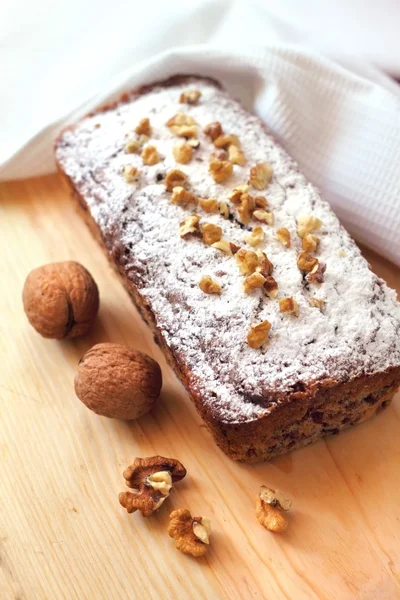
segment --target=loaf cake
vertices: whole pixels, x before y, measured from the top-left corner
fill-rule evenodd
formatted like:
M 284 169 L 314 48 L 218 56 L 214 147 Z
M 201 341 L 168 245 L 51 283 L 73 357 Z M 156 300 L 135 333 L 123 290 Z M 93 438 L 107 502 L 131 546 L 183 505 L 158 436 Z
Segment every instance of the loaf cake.
M 56 161 L 73 190 L 89 226 L 120 275 L 125 286 L 222 450 L 235 460 L 250 462 L 269 459 L 366 420 L 391 401 L 400 383 L 400 308 L 395 295 L 370 269 L 360 251 L 315 187 L 301 174 L 297 165 L 271 136 L 263 123 L 230 97 L 218 83 L 206 78 L 177 76 L 125 95 L 118 103 L 100 109 L 64 131 L 56 142 Z

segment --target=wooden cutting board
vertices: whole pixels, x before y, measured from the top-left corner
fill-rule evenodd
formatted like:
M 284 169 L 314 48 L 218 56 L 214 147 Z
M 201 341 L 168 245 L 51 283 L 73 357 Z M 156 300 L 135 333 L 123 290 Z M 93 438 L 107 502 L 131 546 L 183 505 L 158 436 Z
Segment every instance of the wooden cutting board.
M 217 447 L 102 254 L 75 210 L 74 204 L 57 176 L 2 185 L 0 205 L 0 354 L 0 600 L 84 599 L 99 600 L 148 598 L 163 599 L 335 599 L 392 600 L 400 598 L 400 398 L 373 420 L 342 434 L 264 465 L 250 466 L 233 463 Z M 163 366 L 164 386 L 160 404 L 148 415 L 133 423 L 113 421 L 93 414 L 74 396 L 73 381 L 78 360 L 93 344 L 107 341 L 126 343 L 150 354 Z M 29 325 L 22 310 L 21 293 L 25 277 L 31 269 L 43 263 L 69 259 L 79 260 L 90 270 L 100 287 L 101 309 L 94 333 L 78 341 L 58 342 L 41 338 Z M 118 503 L 118 493 L 124 490 L 123 471 L 135 456 L 164 455 L 181 459 L 188 471 L 188 477 L 178 485 L 157 515 L 145 520 L 140 514 L 128 515 Z M 166 531 L 170 510 L 185 506 L 195 513 L 211 517 L 213 526 L 212 543 L 208 556 L 197 561 L 178 552 Z M 281 489 L 294 502 L 288 532 L 277 536 L 263 529 L 255 519 L 254 497 L 262 483 Z M 400 270 L 371 253 L 365 252 L 376 272 L 400 290 Z

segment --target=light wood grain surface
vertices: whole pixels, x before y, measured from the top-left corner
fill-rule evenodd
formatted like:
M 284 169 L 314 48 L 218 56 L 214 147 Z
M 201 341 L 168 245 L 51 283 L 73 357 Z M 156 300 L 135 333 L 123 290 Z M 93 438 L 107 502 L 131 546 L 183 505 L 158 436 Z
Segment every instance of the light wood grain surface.
M 269 599 L 394 600 L 400 598 L 400 496 L 399 473 L 400 439 L 400 397 L 376 418 L 345 433 L 264 465 L 248 466 L 234 463 L 217 448 L 110 267 L 75 211 L 74 204 L 57 176 L 2 185 L 0 205 L 0 412 L 0 600 L 85 599 Z M 148 415 L 133 423 L 111 421 L 91 413 L 74 395 L 73 381 L 78 359 L 95 343 L 104 341 L 123 342 L 151 354 L 163 366 L 164 386 L 160 404 Z M 60 342 L 42 339 L 29 325 L 22 310 L 21 293 L 25 277 L 31 269 L 45 262 L 76 259 L 89 269 L 100 287 L 101 307 L 97 324 L 91 335 L 78 341 Z M 157 515 L 146 520 L 138 514 L 128 515 L 118 503 L 118 493 L 124 490 L 122 471 L 135 457 L 158 454 L 179 458 L 188 469 L 188 477 L 176 487 Z M 197 561 L 181 554 L 166 533 L 169 511 L 181 506 L 211 518 L 213 526 L 212 545 L 208 556 Z M 261 483 L 278 488 L 293 500 L 289 530 L 280 536 L 264 530 L 255 519 L 254 498 Z M 400 289 L 400 270 L 367 251 L 374 270 Z

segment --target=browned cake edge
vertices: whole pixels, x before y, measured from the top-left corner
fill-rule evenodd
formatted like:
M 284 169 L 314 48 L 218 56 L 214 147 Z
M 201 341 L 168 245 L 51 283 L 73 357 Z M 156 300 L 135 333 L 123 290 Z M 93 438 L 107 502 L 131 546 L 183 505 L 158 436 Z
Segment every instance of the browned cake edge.
M 93 235 L 102 246 L 112 266 L 119 275 L 123 284 L 146 323 L 151 327 L 156 341 L 163 351 L 173 369 L 187 390 L 198 411 L 213 435 L 219 447 L 232 459 L 247 462 L 255 462 L 272 458 L 308 444 L 326 435 L 331 435 L 371 417 L 390 402 L 400 385 L 400 367 L 394 367 L 380 373 L 358 377 L 343 383 L 334 380 L 312 383 L 282 397 L 270 412 L 253 421 L 238 423 L 223 422 L 214 415 L 211 410 L 206 408 L 201 398 L 189 381 L 189 367 L 167 346 L 161 331 L 157 326 L 156 318 L 149 305 L 127 273 L 124 266 L 124 248 L 118 241 L 102 232 L 92 216 L 85 200 L 76 188 L 73 182 L 58 165 L 59 171 L 73 193 L 81 213 Z M 139 95 L 148 91 L 161 83 L 156 83 L 123 95 L 119 101 L 102 107 L 98 111 L 112 109 L 120 101 L 130 101 Z M 160 85 L 174 85 L 185 81 L 189 82 L 194 76 L 183 76 L 177 75 L 165 81 Z M 214 85 L 219 86 L 218 82 L 211 80 Z

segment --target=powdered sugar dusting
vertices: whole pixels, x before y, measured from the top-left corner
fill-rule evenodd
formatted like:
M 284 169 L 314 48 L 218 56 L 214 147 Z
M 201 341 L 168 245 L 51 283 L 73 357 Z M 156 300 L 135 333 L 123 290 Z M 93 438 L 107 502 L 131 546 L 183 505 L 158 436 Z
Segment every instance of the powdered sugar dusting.
M 72 130 L 64 133 L 57 146 L 57 160 L 86 200 L 93 216 L 105 234 L 124 244 L 128 273 L 152 308 L 167 344 L 190 369 L 191 383 L 221 421 L 240 422 L 257 418 L 270 409 L 276 392 L 291 392 L 298 384 L 328 378 L 344 381 L 359 375 L 376 373 L 400 364 L 400 309 L 395 293 L 371 272 L 356 246 L 315 188 L 300 174 L 296 165 L 265 131 L 257 118 L 248 114 L 227 95 L 200 79 L 194 87 L 203 93 L 197 106 L 179 105 L 179 95 L 188 85 L 157 88 L 131 102 L 85 119 Z M 191 191 L 200 197 L 225 199 L 232 188 L 247 181 L 251 165 L 264 161 L 270 162 L 274 171 L 273 179 L 265 194 L 275 217 L 274 227 L 264 225 L 265 241 L 261 247 L 275 266 L 273 274 L 279 285 L 279 297 L 293 296 L 300 307 L 300 317 L 280 313 L 277 300 L 268 299 L 259 289 L 248 295 L 242 291 L 243 278 L 234 260 L 194 238 L 183 240 L 178 236 L 179 224 L 191 210 L 170 204 L 170 195 L 157 177 L 176 167 L 187 173 Z M 220 121 L 225 132 L 238 135 L 248 163 L 243 167 L 235 165 L 233 176 L 223 184 L 215 184 L 208 172 L 208 161 L 215 147 L 201 131 L 205 125 L 214 120 Z M 317 257 L 326 264 L 325 281 L 319 285 L 306 285 L 295 261 L 302 242 L 296 234 L 296 217 L 312 213 L 324 222 Z M 193 116 L 199 124 L 200 147 L 188 165 L 176 165 L 171 148 L 182 141 L 170 133 L 164 122 L 178 112 L 185 112 Z M 154 166 L 144 166 L 140 155 L 125 153 L 124 147 L 139 120 L 146 116 L 150 118 L 152 129 L 151 144 L 156 146 L 163 160 Z M 222 227 L 225 238 L 247 248 L 244 239 L 248 232 L 233 221 L 199 211 L 203 221 L 216 223 Z M 260 350 L 253 350 L 245 343 L 250 324 L 266 319 L 272 323 L 271 340 Z M 223 289 L 221 296 L 205 295 L 197 285 L 205 273 L 221 282 Z M 140 168 L 141 176 L 137 184 L 127 184 L 122 175 L 125 164 Z M 289 228 L 293 246 L 288 250 L 274 238 L 274 234 L 279 227 Z M 308 300 L 312 295 L 326 302 L 323 313 L 308 304 Z

